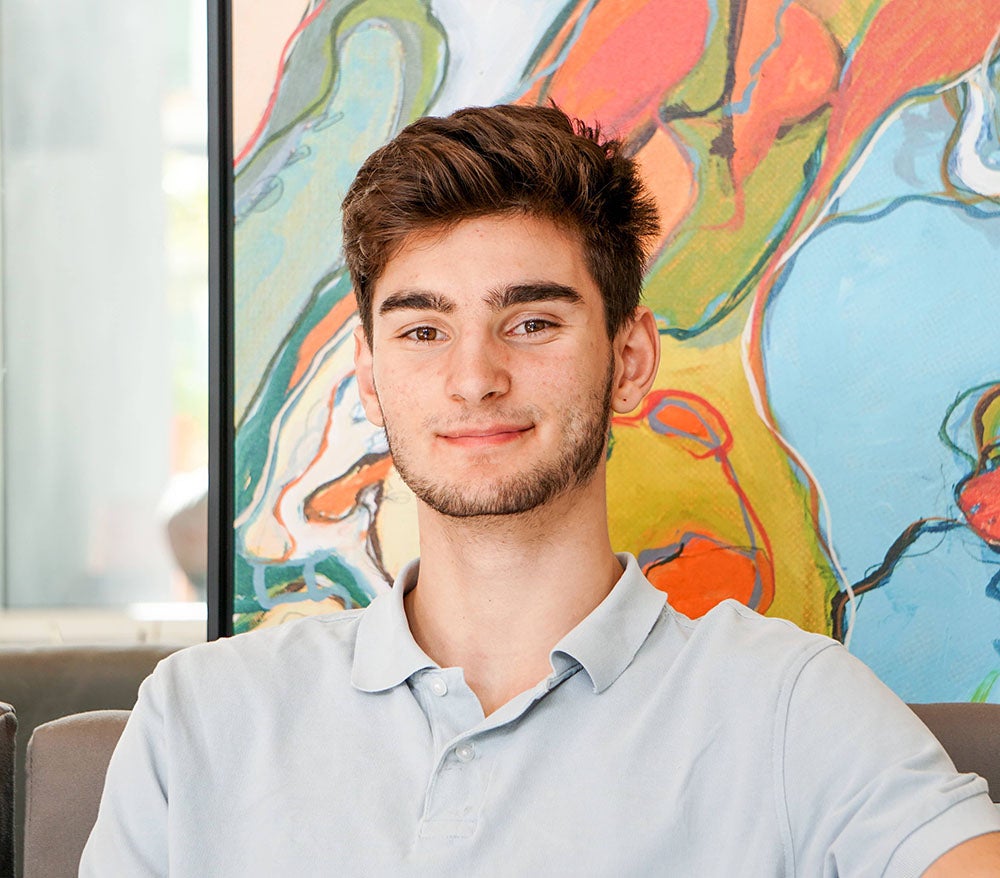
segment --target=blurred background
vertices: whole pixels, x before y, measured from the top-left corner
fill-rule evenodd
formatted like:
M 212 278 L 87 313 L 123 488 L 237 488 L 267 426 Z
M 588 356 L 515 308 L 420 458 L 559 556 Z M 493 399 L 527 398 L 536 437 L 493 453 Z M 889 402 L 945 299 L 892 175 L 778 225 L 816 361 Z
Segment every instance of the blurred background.
M 0 389 L 0 606 L 0 644 L 124 640 L 186 642 L 205 638 L 208 297 L 207 282 L 206 19 L 204 0 L 50 0 L 4 0 L 0 7 L 0 351 L 3 367 Z

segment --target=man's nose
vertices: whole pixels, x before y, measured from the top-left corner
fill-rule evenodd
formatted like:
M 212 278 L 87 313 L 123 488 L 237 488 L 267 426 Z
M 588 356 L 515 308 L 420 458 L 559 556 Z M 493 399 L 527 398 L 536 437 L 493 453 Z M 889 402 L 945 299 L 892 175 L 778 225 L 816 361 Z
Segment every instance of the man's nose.
M 453 345 L 449 359 L 447 392 L 454 399 L 470 403 L 477 403 L 485 399 L 504 395 L 510 388 L 510 373 L 504 346 L 495 338 L 484 336 L 463 338 Z

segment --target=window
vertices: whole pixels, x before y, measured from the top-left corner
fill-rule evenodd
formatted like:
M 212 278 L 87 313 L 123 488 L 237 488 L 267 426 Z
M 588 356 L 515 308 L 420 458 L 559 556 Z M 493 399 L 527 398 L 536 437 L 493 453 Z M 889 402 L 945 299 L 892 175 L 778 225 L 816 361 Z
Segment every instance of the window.
M 205 4 L 200 0 L 136 3 L 132 0 L 6 0 L 0 7 L 0 167 L 2 186 L 0 281 L 4 378 L 2 383 L 3 603 L 7 609 L 143 605 L 132 614 L 169 618 L 204 616 L 205 502 L 207 451 L 207 201 Z

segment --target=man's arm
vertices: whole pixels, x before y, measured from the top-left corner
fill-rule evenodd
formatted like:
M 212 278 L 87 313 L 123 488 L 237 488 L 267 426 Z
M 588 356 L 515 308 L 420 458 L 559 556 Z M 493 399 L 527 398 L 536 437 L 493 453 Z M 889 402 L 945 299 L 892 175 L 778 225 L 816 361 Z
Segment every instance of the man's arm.
M 900 876 L 1000 875 L 997 843 L 1000 813 L 989 800 L 984 780 L 958 773 L 935 738 L 910 709 L 886 688 L 869 669 L 840 647 L 831 646 L 813 655 L 799 672 L 784 721 L 783 781 L 791 836 L 801 874 L 820 874 L 822 862 L 835 862 L 839 875 L 876 874 Z
M 100 878 L 113 875 L 158 878 L 168 875 L 167 808 L 165 768 L 166 762 L 162 731 L 163 719 L 159 697 L 151 676 L 140 687 L 138 700 L 110 761 L 98 816 L 82 855 L 79 871 L 80 878 Z
M 970 839 L 956 846 L 937 859 L 924 874 L 924 878 L 986 878 L 986 876 L 1000 876 L 1000 832 L 993 832 Z

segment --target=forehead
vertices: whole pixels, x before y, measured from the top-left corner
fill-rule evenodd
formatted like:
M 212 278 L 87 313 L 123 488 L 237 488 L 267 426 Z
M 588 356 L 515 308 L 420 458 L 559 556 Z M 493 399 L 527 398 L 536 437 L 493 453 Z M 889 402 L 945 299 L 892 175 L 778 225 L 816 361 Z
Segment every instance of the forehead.
M 466 219 L 452 225 L 411 234 L 393 255 L 373 287 L 373 312 L 377 316 L 380 303 L 388 296 L 410 288 L 447 296 L 460 304 L 483 298 L 491 292 L 514 284 L 546 282 L 573 288 L 586 300 L 600 301 L 600 294 L 587 266 L 581 236 L 550 219 L 518 214 L 489 216 Z

